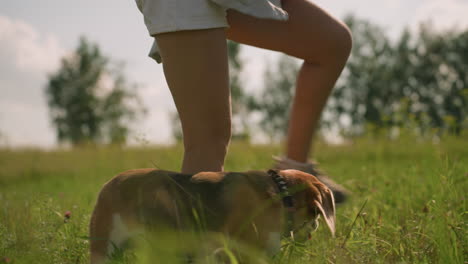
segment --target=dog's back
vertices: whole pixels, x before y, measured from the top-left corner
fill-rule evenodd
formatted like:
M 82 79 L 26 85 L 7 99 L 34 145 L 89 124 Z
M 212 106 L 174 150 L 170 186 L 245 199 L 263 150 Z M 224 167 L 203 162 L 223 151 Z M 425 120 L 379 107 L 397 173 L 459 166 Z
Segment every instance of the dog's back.
M 217 173 L 205 172 L 193 175 L 153 169 L 139 169 L 124 172 L 116 176 L 104 185 L 99 195 L 92 217 L 90 225 L 91 249 L 91 263 L 101 263 L 106 256 L 111 254 L 115 247 L 120 247 L 130 237 L 139 230 L 167 231 L 169 229 L 211 231 L 229 231 L 230 226 L 238 226 L 239 218 L 245 219 L 245 208 L 257 203 L 250 204 L 253 199 L 259 199 L 251 195 L 250 199 L 244 199 L 234 200 L 233 197 L 258 193 L 252 188 L 261 188 L 242 173 Z
M 294 226 L 288 226 L 287 231 L 296 230 L 304 222 L 316 221 L 320 213 L 333 234 L 335 227 L 335 212 L 333 195 L 330 190 L 313 176 L 296 170 L 285 170 L 280 172 L 282 179 L 295 191 L 294 196 L 295 207 L 286 211 L 279 195 L 280 188 L 268 173 L 259 171 L 237 172 L 203 172 L 192 175 L 153 169 L 138 169 L 124 172 L 116 176 L 104 185 L 99 195 L 92 217 L 90 226 L 91 248 L 91 264 L 102 263 L 117 248 L 121 248 L 128 239 L 137 233 L 145 231 L 164 232 L 171 231 L 185 231 L 220 232 L 237 241 L 251 245 L 258 249 L 274 252 L 279 249 L 281 235 L 284 228 L 285 213 L 295 214 Z

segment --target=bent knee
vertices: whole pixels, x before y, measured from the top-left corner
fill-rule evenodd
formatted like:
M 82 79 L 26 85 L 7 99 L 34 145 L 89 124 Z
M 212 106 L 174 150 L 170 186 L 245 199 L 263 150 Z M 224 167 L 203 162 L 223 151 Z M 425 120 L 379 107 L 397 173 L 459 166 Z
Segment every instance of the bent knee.
M 335 62 L 335 63 L 344 64 L 348 59 L 352 49 L 352 35 L 350 30 L 343 22 L 339 22 L 335 29 L 333 33 L 333 44 L 329 47 L 333 50 L 330 50 L 328 59 Z
M 329 34 L 327 37 L 318 41 L 322 41 L 322 44 L 317 44 L 317 40 L 312 38 L 307 46 L 310 46 L 308 56 L 304 58 L 306 62 L 323 65 L 337 65 L 341 66 L 345 64 L 349 57 L 353 46 L 352 34 L 349 28 L 342 22 L 336 21 L 336 24 L 330 27 Z
M 351 53 L 353 44 L 352 34 L 351 31 L 348 26 L 343 23 L 339 23 L 341 24 L 338 34 L 337 32 L 337 52 L 340 58 L 346 61 Z

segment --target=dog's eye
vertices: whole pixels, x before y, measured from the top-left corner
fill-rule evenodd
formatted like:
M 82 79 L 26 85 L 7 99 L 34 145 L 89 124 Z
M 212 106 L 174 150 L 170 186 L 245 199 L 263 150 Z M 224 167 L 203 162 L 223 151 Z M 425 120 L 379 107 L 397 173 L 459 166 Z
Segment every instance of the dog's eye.
M 317 217 L 319 214 L 319 212 L 317 208 L 316 207 L 312 207 L 314 208 L 308 210 L 310 215 L 313 217 Z
M 317 219 L 314 220 L 310 222 L 309 221 L 309 225 L 308 229 L 311 231 L 309 232 L 314 232 L 318 229 L 319 223 Z
M 306 230 L 305 231 L 310 233 L 316 231 L 316 230 L 318 227 L 318 221 L 314 220 L 310 221 L 309 221 L 302 225 L 302 229 Z

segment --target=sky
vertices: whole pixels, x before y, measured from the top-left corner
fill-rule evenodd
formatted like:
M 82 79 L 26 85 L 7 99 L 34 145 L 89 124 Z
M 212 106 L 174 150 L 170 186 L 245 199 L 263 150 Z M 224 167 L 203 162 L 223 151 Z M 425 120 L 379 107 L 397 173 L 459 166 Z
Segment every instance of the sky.
M 146 56 L 153 40 L 148 35 L 143 19 L 136 6 L 134 0 L 86 0 L 74 1 L 52 0 L 0 0 L 0 146 L 23 147 L 30 146 L 48 148 L 56 146 L 55 132 L 50 122 L 44 91 L 48 75 L 57 70 L 60 64 L 60 59 L 70 53 L 76 48 L 80 36 L 85 36 L 91 41 L 97 43 L 105 54 L 114 60 L 125 62 L 125 73 L 129 80 L 140 85 L 139 93 L 148 109 L 148 115 L 137 124 L 130 139 L 135 144 L 142 142 L 156 144 L 166 144 L 171 142 L 171 133 L 168 114 L 176 110 L 165 81 L 161 66 Z M 468 27 L 468 0 L 345 0 L 316 0 L 314 2 L 335 16 L 341 18 L 350 13 L 383 26 L 391 37 L 396 38 L 405 27 L 415 30 L 420 23 L 431 19 L 435 29 L 441 30 L 454 26 L 462 29 Z M 241 54 L 246 64 L 244 75 L 247 84 L 246 88 L 252 90 L 260 90 L 265 63 L 277 57 L 275 53 L 246 46 Z

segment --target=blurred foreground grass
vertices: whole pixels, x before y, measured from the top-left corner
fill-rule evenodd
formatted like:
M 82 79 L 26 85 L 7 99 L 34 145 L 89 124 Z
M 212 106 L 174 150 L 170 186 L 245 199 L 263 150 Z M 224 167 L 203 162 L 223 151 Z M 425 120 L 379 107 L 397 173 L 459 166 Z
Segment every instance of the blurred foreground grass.
M 468 255 L 466 202 L 465 194 L 468 189 L 468 140 L 459 138 L 448 138 L 436 144 L 411 138 L 390 141 L 367 138 L 343 146 L 316 145 L 316 159 L 321 162 L 321 167 L 353 192 L 351 199 L 337 210 L 337 235 L 332 239 L 323 224 L 312 240 L 305 245 L 289 246 L 280 263 L 466 263 Z M 88 148 L 69 151 L 0 150 L 0 263 L 88 263 L 88 222 L 97 194 L 103 183 L 121 171 L 134 168 L 157 167 L 168 170 L 179 170 L 183 148 L 176 146 L 172 147 L 114 148 Z M 271 155 L 281 154 L 280 146 L 252 146 L 242 143 L 232 143 L 226 163 L 226 171 L 264 170 L 272 165 Z M 140 250 L 136 252 L 137 263 L 157 263 Z M 157 241 L 161 247 L 168 247 L 168 241 Z M 65 219 L 64 215 L 68 210 L 71 214 L 70 219 Z M 123 259 L 120 263 L 134 263 Z

